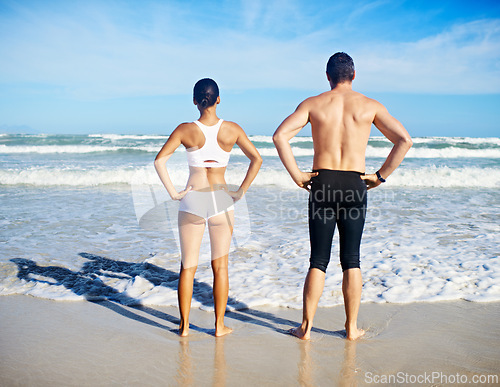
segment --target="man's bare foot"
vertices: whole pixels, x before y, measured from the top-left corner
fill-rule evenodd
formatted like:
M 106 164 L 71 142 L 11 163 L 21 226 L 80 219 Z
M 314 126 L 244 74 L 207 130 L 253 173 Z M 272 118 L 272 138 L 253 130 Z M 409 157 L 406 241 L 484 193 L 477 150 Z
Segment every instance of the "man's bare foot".
M 224 326 L 221 328 L 216 328 L 215 331 L 215 337 L 219 337 L 224 336 L 228 334 L 232 333 L 233 330 L 231 328 Z
M 347 340 L 355 340 L 363 336 L 366 332 L 362 329 L 355 328 L 350 330 L 346 329 L 346 336 Z
M 299 327 L 289 329 L 288 332 L 288 333 L 297 337 L 302 340 L 309 340 L 310 338 L 310 332 L 306 332 L 302 327 L 303 326 L 297 326 Z

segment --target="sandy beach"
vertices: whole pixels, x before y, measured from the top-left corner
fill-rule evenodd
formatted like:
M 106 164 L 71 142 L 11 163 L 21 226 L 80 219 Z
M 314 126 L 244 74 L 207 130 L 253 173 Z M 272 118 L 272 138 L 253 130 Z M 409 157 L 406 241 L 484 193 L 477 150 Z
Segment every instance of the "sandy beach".
M 170 386 L 181 385 L 248 386 L 257 385 L 280 386 L 301 385 L 312 386 L 389 384 L 410 385 L 451 385 L 461 381 L 485 381 L 485 385 L 498 385 L 500 374 L 500 303 L 473 303 L 464 301 L 402 304 L 362 304 L 359 325 L 368 331 L 365 339 L 354 342 L 345 341 L 342 329 L 344 315 L 342 307 L 320 308 L 316 318 L 312 339 L 305 343 L 285 333 L 300 320 L 301 310 L 280 308 L 262 308 L 228 312 L 226 321 L 234 330 L 232 335 L 216 339 L 213 335 L 213 314 L 193 308 L 191 332 L 189 338 L 179 338 L 176 333 L 178 312 L 174 307 L 128 307 L 108 301 L 94 303 L 86 301 L 60 302 L 25 296 L 0 296 L 0 344 L 1 348 L 0 381 L 1 386 L 78 386 L 117 385 Z
M 178 323 L 177 297 L 179 254 L 176 236 L 178 208 L 160 184 L 152 163 L 166 136 L 116 135 L 84 135 L 2 136 L 0 214 L 2 253 L 0 260 L 0 386 L 225 386 L 448 385 L 500 385 L 500 261 L 498 257 L 500 204 L 498 190 L 500 182 L 500 138 L 415 138 L 415 152 L 391 178 L 390 184 L 370 193 L 368 219 L 363 236 L 361 266 L 364 280 L 359 325 L 368 332 L 365 338 L 353 343 L 343 339 L 344 315 L 337 241 L 334 248 L 310 342 L 303 342 L 285 333 L 301 321 L 302 288 L 308 267 L 307 193 L 294 187 L 275 150 L 271 136 L 251 137 L 267 162 L 244 199 L 237 203 L 234 249 L 230 254 L 230 294 L 226 324 L 235 330 L 230 336 L 217 339 L 213 336 L 212 274 L 208 240 L 202 246 L 193 295 L 190 337 L 182 339 L 176 334 Z M 373 137 L 368 148 L 367 170 L 375 171 L 390 150 L 390 142 Z M 293 143 L 301 169 L 311 168 L 312 138 L 304 137 Z M 247 157 L 235 151 L 227 172 L 228 183 L 242 182 Z M 172 155 L 172 179 L 182 185 L 187 177 L 185 151 Z
M 500 1 L 398 1 L 394 0 L 312 1 L 244 1 L 118 0 L 108 1 L 0 0 L 0 387 L 132 387 L 457 386 L 500 386 L 500 27 Z M 310 340 L 304 341 L 288 333 L 301 324 L 305 283 L 320 287 L 308 274 L 313 267 L 326 271 Z M 344 295 L 356 302 L 362 282 L 357 326 L 367 333 L 356 341 L 346 340 Z M 190 294 L 190 274 L 194 274 L 189 336 L 179 337 L 179 293 Z M 225 324 L 233 333 L 215 338 L 214 310 L 226 296 L 225 260 L 227 256 L 228 287 Z

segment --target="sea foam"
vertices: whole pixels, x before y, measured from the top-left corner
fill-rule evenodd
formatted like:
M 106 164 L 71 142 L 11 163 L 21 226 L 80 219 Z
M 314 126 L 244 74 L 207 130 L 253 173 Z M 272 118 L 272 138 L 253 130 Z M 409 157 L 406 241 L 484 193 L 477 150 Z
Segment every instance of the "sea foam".
M 23 294 L 58 300 L 106 299 L 128 305 L 141 304 L 175 306 L 179 264 L 178 246 L 171 230 L 177 226 L 175 218 L 165 218 L 168 228 L 141 227 L 134 213 L 131 194 L 124 191 L 110 192 L 87 189 L 62 191 L 45 190 L 43 197 L 29 190 L 4 199 L 9 208 L 30 212 L 30 221 L 22 222 L 12 217 L 12 222 L 4 226 L 4 254 L 0 260 L 0 295 Z M 500 262 L 497 248 L 500 234 L 498 197 L 495 190 L 482 190 L 471 196 L 468 190 L 452 193 L 442 189 L 413 190 L 397 189 L 389 196 L 384 190 L 369 192 L 369 208 L 361 250 L 361 265 L 364 281 L 362 301 L 400 303 L 464 299 L 472 301 L 500 301 Z M 230 253 L 230 308 L 254 307 L 266 305 L 300 308 L 302 304 L 302 288 L 308 268 L 309 244 L 307 226 L 307 195 L 305 191 L 267 188 L 260 190 L 249 190 L 247 199 L 250 223 L 248 238 Z M 192 306 L 212 311 L 212 272 L 210 266 L 209 241 L 202 244 Z M 320 306 L 332 306 L 343 303 L 341 288 L 342 274 L 338 259 L 338 241 L 335 235 L 331 261 L 327 271 L 325 287 Z
M 102 186 L 144 184 L 157 185 L 161 183 L 153 166 L 147 167 L 120 167 L 109 169 L 99 168 L 93 169 L 39 168 L 0 170 L 0 185 L 14 186 L 19 185 L 26 185 L 42 187 L 59 186 Z M 457 168 L 429 166 L 420 168 L 401 168 L 397 170 L 388 179 L 388 183 L 383 187 L 414 187 L 423 188 L 427 187 L 470 188 L 491 188 L 500 187 L 500 170 L 495 168 L 477 168 L 471 167 Z M 263 187 L 270 185 L 285 188 L 294 188 L 295 185 L 286 171 L 264 167 L 256 177 L 253 185 Z M 176 167 L 169 172 L 173 181 L 180 187 L 188 180 L 188 169 Z M 239 184 L 244 178 L 246 171 L 241 169 L 229 169 L 226 174 L 226 181 L 231 184 Z
M 0 259 L 0 295 L 25 294 L 59 300 L 104 299 L 125 304 L 177 305 L 176 293 L 179 267 L 179 248 L 176 236 L 178 203 L 170 200 L 151 162 L 168 136 L 119 135 L 64 136 L 60 135 L 0 135 L 0 225 L 2 229 L 2 255 Z M 368 214 L 361 249 L 361 266 L 364 276 L 363 302 L 413 302 L 464 299 L 472 301 L 500 301 L 499 235 L 500 139 L 452 138 L 415 138 L 408 158 L 380 187 L 369 191 Z M 237 219 L 230 261 L 230 308 L 270 305 L 300 308 L 302 304 L 302 286 L 308 267 L 307 192 L 297 187 L 278 158 L 271 136 L 250 136 L 265 158 L 262 167 L 245 197 L 247 212 L 237 203 Z M 192 306 L 208 310 L 213 307 L 208 233 L 203 238 Z M 341 280 L 336 233 L 321 306 L 342 304 Z M 366 173 L 378 169 L 391 148 L 391 142 L 374 136 L 369 142 Z M 188 177 L 185 151 L 180 148 L 168 161 L 169 173 L 178 190 L 184 188 Z M 226 172 L 227 183 L 237 186 L 244 180 L 249 160 L 235 147 Z M 291 143 L 301 170 L 310 170 L 312 163 L 311 137 L 296 137 Z

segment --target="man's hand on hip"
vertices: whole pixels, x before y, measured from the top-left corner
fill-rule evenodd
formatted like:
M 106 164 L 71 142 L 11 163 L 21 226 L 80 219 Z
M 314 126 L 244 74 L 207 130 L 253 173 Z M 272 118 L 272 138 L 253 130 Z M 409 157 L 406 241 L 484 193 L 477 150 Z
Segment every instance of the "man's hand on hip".
M 365 183 L 367 187 L 367 189 L 371 189 L 377 187 L 381 184 L 381 182 L 378 178 L 376 174 L 366 174 L 368 175 L 364 175 L 360 176 L 362 180 L 364 180 Z
M 311 183 L 311 179 L 319 174 L 318 172 L 300 172 L 300 175 L 297 176 L 293 178 L 293 179 L 298 186 L 305 189 L 309 192 L 310 191 Z

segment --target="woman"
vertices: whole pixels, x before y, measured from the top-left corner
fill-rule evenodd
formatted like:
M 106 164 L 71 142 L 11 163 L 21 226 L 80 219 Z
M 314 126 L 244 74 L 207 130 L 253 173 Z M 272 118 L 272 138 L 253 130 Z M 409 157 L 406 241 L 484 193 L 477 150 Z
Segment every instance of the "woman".
M 218 85 L 212 79 L 201 79 L 194 87 L 194 102 L 200 113 L 199 119 L 193 122 L 180 124 L 173 132 L 156 157 L 155 166 L 161 180 L 173 200 L 180 200 L 178 219 L 179 235 L 181 251 L 181 266 L 178 287 L 178 299 L 181 318 L 179 336 L 187 336 L 189 329 L 189 319 L 194 277 L 197 266 L 200 247 L 206 223 L 208 224 L 211 247 L 211 261 L 214 278 L 213 289 L 215 316 L 215 336 L 220 337 L 233 331 L 224 325 L 224 316 L 227 303 L 229 286 L 228 275 L 228 256 L 233 228 L 234 213 L 232 204 L 243 196 L 254 179 L 262 163 L 262 158 L 241 127 L 235 123 L 219 119 L 215 111 L 220 101 Z M 246 176 L 237 191 L 228 191 L 224 176 L 231 149 L 236 143 L 246 156 L 251 160 Z M 167 171 L 166 162 L 181 144 L 186 148 L 190 175 L 185 189 L 177 193 Z

